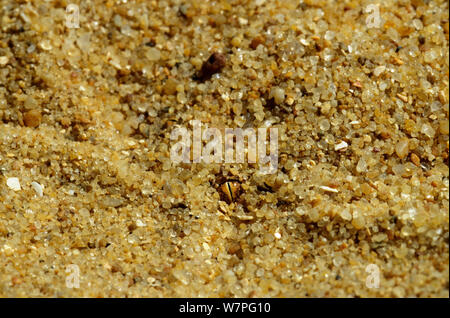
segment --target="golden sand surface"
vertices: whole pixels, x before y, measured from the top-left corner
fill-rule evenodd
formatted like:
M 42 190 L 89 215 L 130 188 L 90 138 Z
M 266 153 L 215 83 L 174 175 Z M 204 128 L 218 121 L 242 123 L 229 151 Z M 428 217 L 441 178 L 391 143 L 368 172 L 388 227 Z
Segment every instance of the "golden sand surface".
M 124 0 L 88 1 L 0 0 L 0 296 L 5 297 L 449 297 L 449 3 L 442 0 L 355 1 L 307 0 L 227 0 L 205 1 L 169 0 L 130 1 Z M 192 119 L 218 129 L 271 127 L 279 129 L 277 172 L 263 175 L 254 163 L 174 163 L 170 158 L 171 133 L 176 126 L 190 128 Z M 79 6 L 79 28 L 73 26 L 75 11 L 65 10 L 71 3 Z

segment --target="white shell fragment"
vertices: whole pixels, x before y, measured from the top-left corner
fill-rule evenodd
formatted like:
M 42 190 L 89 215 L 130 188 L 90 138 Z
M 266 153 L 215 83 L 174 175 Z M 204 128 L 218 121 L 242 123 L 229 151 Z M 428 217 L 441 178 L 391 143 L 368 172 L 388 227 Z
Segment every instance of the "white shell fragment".
M 241 220 L 253 220 L 254 217 L 250 215 L 237 215 L 237 218 Z
M 337 189 L 326 186 L 320 186 L 320 189 L 325 190 L 323 191 L 337 193 L 339 192 Z
M 348 145 L 345 141 L 341 141 L 341 142 L 335 145 L 335 151 L 343 150 L 347 148 L 348 146 Z
M 41 197 L 43 196 L 43 187 L 38 183 L 33 181 L 31 184 L 32 187 L 40 198 Z
M 20 191 L 21 189 L 20 183 L 18 178 L 14 177 L 10 178 L 8 178 L 6 182 L 8 187 L 13 190 L 16 191 Z

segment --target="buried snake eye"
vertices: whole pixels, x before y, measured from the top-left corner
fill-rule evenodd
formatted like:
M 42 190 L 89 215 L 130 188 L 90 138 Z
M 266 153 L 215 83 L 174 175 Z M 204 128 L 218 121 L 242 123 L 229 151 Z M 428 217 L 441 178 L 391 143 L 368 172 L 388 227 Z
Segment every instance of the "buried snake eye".
M 238 182 L 234 182 L 228 181 L 221 185 L 221 190 L 224 195 L 227 202 L 229 203 L 234 202 L 238 194 L 240 187 L 239 183 Z

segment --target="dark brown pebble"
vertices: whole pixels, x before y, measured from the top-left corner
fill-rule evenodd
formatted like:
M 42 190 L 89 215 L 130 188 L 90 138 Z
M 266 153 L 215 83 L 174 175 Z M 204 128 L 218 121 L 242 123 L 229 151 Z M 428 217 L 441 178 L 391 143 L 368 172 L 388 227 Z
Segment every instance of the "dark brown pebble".
M 122 272 L 123 269 L 122 268 L 119 264 L 115 264 L 111 266 L 111 272 L 114 273 L 118 272 Z
M 30 110 L 24 114 L 23 119 L 25 126 L 34 128 L 40 125 L 42 117 L 40 111 L 36 110 Z
M 418 40 L 421 45 L 425 44 L 426 40 L 424 36 L 419 36 Z
M 236 243 L 237 244 L 233 244 L 228 250 L 229 253 L 233 255 L 236 255 L 239 259 L 243 259 L 243 251 L 240 245 Z
M 235 243 L 236 244 L 231 245 L 228 250 L 228 251 L 230 254 L 234 254 L 238 252 L 239 249 L 241 249 L 241 246 L 239 244 Z
M 156 44 L 156 42 L 152 39 L 148 42 L 144 44 L 149 47 L 154 47 Z
M 210 79 L 212 75 L 217 73 L 221 71 L 226 64 L 226 59 L 225 55 L 217 52 L 214 52 L 208 59 L 208 60 L 203 63 L 199 76 L 198 76 L 200 80 L 204 81 Z
M 265 41 L 264 37 L 260 36 L 255 37 L 252 41 L 251 40 L 250 46 L 254 51 L 260 44 L 264 44 L 265 42 Z
M 136 228 L 137 230 L 137 226 L 134 222 L 130 224 L 129 223 L 128 228 L 129 232 L 133 232 Z

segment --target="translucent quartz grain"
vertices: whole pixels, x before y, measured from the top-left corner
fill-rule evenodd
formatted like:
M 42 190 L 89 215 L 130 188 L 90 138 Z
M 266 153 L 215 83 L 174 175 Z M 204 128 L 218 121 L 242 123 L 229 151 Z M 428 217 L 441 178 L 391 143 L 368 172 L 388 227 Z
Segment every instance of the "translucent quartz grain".
M 432 139 L 435 134 L 435 130 L 430 126 L 432 125 L 427 124 L 423 124 L 421 128 L 421 132 L 428 137 Z
M 8 63 L 9 59 L 7 56 L 0 56 L 0 66 L 4 66 Z
M 359 173 L 363 172 L 366 172 L 367 170 L 367 164 L 365 159 L 364 158 L 360 158 L 358 162 L 356 167 L 356 171 L 361 172 Z
M 383 65 L 376 67 L 373 72 L 375 76 L 378 76 L 384 72 L 386 68 L 384 65 Z
M 276 104 L 280 104 L 284 101 L 285 97 L 285 93 L 284 89 L 283 89 L 279 87 L 275 87 L 271 89 L 271 94 L 274 99 Z
M 409 143 L 408 139 L 404 138 L 405 139 L 402 139 L 397 143 L 395 147 L 395 151 L 398 157 L 401 159 L 405 158 L 408 154 L 409 150 Z
M 320 130 L 324 131 L 328 131 L 330 128 L 330 123 L 328 119 L 321 119 L 319 122 L 319 126 Z
M 161 58 L 161 54 L 159 50 L 156 48 L 148 48 L 146 52 L 146 56 L 149 61 L 157 61 Z

